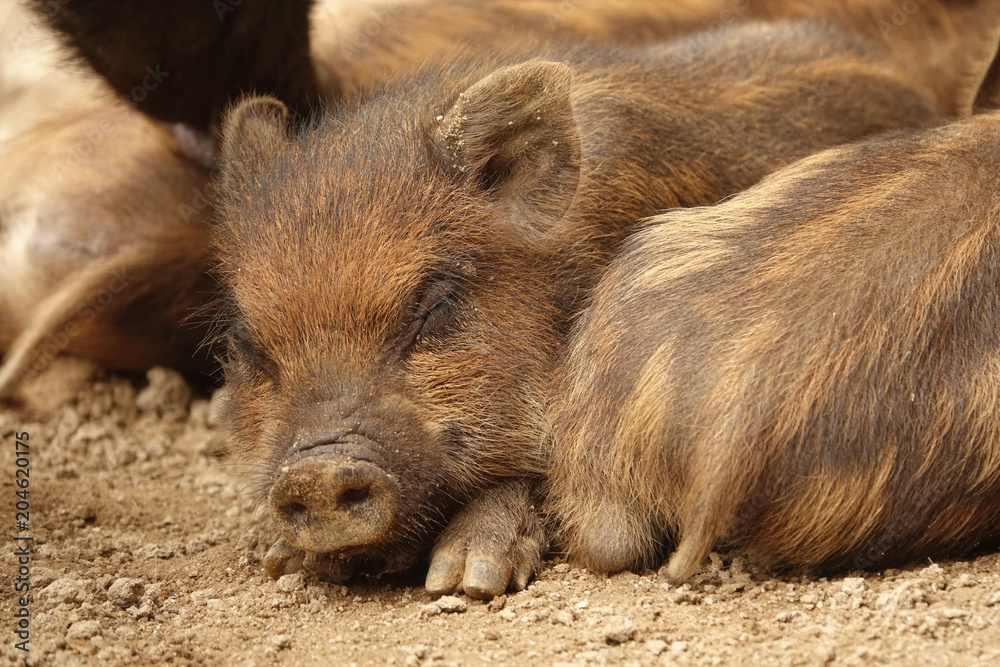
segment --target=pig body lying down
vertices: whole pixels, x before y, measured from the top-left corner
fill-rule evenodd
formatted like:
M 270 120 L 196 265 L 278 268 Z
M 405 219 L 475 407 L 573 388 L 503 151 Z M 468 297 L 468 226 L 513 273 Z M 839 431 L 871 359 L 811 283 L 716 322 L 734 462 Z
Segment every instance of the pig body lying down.
M 252 98 L 234 110 L 224 127 L 217 250 L 226 293 L 231 355 L 226 374 L 234 397 L 228 411 L 236 446 L 254 472 L 255 489 L 285 535 L 266 560 L 272 575 L 292 570 L 305 557 L 307 567 L 329 575 L 401 569 L 426 556 L 436 538 L 427 588 L 489 597 L 528 581 L 545 538 L 531 504 L 534 481 L 546 471 L 543 429 L 549 382 L 567 325 L 615 247 L 635 221 L 662 208 L 710 203 L 747 187 L 781 165 L 825 147 L 931 119 L 934 105 L 857 41 L 807 22 L 730 28 L 710 38 L 642 50 L 576 51 L 545 58 L 460 62 L 419 73 L 388 86 L 350 108 L 334 111 L 294 137 L 286 127 L 284 106 L 267 98 Z
M 932 130 L 909 132 L 823 152 L 769 177 L 764 183 L 718 206 L 666 213 L 630 238 L 599 284 L 573 336 L 555 410 L 550 497 L 571 554 L 593 568 L 610 571 L 656 563 L 663 555 L 661 545 L 676 541 L 668 572 L 677 581 L 692 574 L 715 545 L 723 544 L 747 550 L 765 565 L 796 570 L 883 567 L 921 557 L 960 553 L 1000 537 L 1000 319 L 1000 169 L 1000 114 L 990 113 Z
M 142 371 L 159 362 L 193 373 L 211 367 L 205 354 L 191 356 L 205 335 L 204 329 L 183 323 L 206 301 L 216 282 L 206 274 L 210 266 L 207 199 L 209 171 L 185 158 L 172 134 L 146 117 L 106 101 L 98 101 L 42 123 L 20 138 L 15 148 L 0 157 L 0 323 L 0 348 L 5 354 L 0 370 L 0 397 L 27 372 L 38 370 L 62 350 L 117 368 Z M 65 148 L 83 143 L 88 154 L 85 160 Z M 194 197 L 206 202 L 196 210 Z

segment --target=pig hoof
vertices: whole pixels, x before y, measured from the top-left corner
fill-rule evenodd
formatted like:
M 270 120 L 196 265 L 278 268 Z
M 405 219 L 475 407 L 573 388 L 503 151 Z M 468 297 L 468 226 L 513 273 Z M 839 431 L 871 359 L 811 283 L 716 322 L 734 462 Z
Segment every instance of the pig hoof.
M 519 582 L 516 578 L 512 581 L 514 572 L 507 568 L 501 569 L 502 565 L 495 560 L 487 558 L 480 558 L 468 563 L 466 567 L 467 572 L 463 584 L 464 591 L 471 597 L 479 599 L 491 599 L 504 593 L 510 583 L 519 590 L 524 588 L 526 582 Z M 529 575 L 535 574 L 533 567 Z
M 433 554 L 426 578 L 425 585 L 426 590 L 433 595 L 444 595 L 456 592 L 460 588 L 464 574 L 465 566 L 464 557 L 454 557 L 458 554 L 451 554 L 437 548 Z
M 513 581 L 514 570 L 506 561 L 505 557 L 483 554 L 473 555 L 465 550 L 466 544 L 454 544 L 446 547 L 439 545 L 434 552 L 424 587 L 433 595 L 442 595 L 460 592 L 464 592 L 471 597 L 479 599 L 491 599 L 504 593 L 512 583 L 519 588 L 524 588 Z M 530 568 L 529 577 L 534 573 L 534 568 Z
M 546 543 L 545 534 L 537 517 L 524 482 L 515 482 L 490 489 L 472 502 L 455 517 L 440 536 L 433 551 L 425 585 L 426 589 L 435 596 L 461 592 L 478 599 L 490 599 L 504 593 L 508 588 L 523 589 L 540 567 L 542 552 Z
M 274 581 L 287 574 L 294 574 L 302 569 L 305 553 L 295 548 L 282 537 L 270 549 L 264 558 L 264 569 Z
M 479 548 L 470 547 L 470 543 L 477 540 L 460 540 L 450 543 L 439 542 L 433 554 L 425 585 L 427 591 L 433 595 L 441 595 L 463 592 L 473 598 L 488 600 L 503 594 L 509 588 L 522 591 L 540 567 L 542 542 L 537 539 L 522 536 L 504 552 L 485 553 Z

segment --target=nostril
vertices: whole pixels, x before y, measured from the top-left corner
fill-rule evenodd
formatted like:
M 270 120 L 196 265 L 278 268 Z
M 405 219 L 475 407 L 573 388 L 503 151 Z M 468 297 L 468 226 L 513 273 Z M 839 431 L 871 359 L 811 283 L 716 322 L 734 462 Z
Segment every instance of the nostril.
M 337 499 L 338 506 L 346 510 L 368 506 L 372 503 L 372 493 L 370 487 L 364 487 L 360 488 L 348 488 L 341 492 Z
M 288 517 L 294 524 L 299 525 L 309 520 L 309 510 L 307 506 L 300 503 L 294 502 L 288 504 L 286 507 L 286 513 Z
M 287 501 L 274 507 L 278 519 L 297 527 L 304 525 L 309 521 L 311 513 L 308 506 L 300 502 L 294 501 Z
M 394 479 L 372 464 L 362 461 L 346 461 L 337 457 L 316 454 L 291 463 L 281 473 L 268 494 L 268 505 L 276 525 L 290 544 L 297 549 L 311 553 L 328 553 L 371 544 L 383 538 L 393 526 L 399 498 L 398 485 Z

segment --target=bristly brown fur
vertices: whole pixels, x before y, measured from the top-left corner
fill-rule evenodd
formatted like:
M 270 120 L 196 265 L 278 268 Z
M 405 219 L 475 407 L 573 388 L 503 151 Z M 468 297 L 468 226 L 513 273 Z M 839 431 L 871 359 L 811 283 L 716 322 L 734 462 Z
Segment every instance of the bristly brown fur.
M 544 42 L 647 43 L 704 29 L 693 42 L 705 48 L 736 23 L 757 18 L 816 17 L 866 37 L 873 52 L 941 110 L 963 113 L 984 65 L 982 54 L 994 50 L 997 3 L 929 0 L 913 13 L 900 17 L 892 0 L 851 0 L 844 2 L 709 0 L 618 2 L 543 0 L 503 0 L 430 2 L 415 0 L 403 3 L 370 3 L 357 9 L 316 7 L 312 14 L 313 57 L 324 75 L 320 93 L 328 98 L 353 97 L 383 79 L 400 75 L 431 55 L 446 60 L 521 45 L 527 52 Z M 186 123 L 203 131 L 213 124 L 224 102 L 251 84 L 258 90 L 271 90 L 302 112 L 316 104 L 313 68 L 295 65 L 308 42 L 302 17 L 309 2 L 276 10 L 255 2 L 224 13 L 221 25 L 214 9 L 180 4 L 150 23 L 148 10 L 101 1 L 60 6 L 52 19 L 122 94 L 139 105 L 127 124 L 149 130 L 138 142 L 161 141 L 169 164 L 187 156 L 204 165 L 212 165 L 211 139 L 177 125 L 171 138 L 157 126 L 139 121 L 139 112 Z M 143 227 L 159 229 L 164 255 L 138 268 L 135 289 L 145 294 L 158 294 L 164 282 L 196 285 L 195 290 L 213 289 L 203 274 L 207 249 L 178 219 L 176 231 L 167 231 L 164 218 L 145 211 L 135 214 L 135 239 L 103 228 L 102 207 L 131 206 L 130 200 L 110 201 L 109 189 L 171 192 L 175 182 L 144 167 L 151 182 L 130 186 L 126 170 L 104 185 L 95 181 L 86 159 L 72 178 L 84 188 L 47 189 L 46 204 L 64 211 L 68 239 L 111 233 L 124 245 L 143 245 Z M 91 297 L 82 272 L 67 278 L 89 260 L 82 255 L 60 280 L 47 282 L 46 271 L 34 265 L 19 274 L 28 300 L 18 300 L 11 290 L 0 310 L 0 344 L 6 349 L 17 335 L 31 327 L 35 333 L 22 337 L 22 348 L 30 347 L 29 340 L 56 334 L 51 324 L 71 316 L 73 294 L 81 297 L 80 310 Z M 186 364 L 185 344 L 194 349 L 196 337 L 188 329 L 165 326 L 153 335 L 149 326 L 134 341 L 115 323 L 108 330 L 93 329 L 90 338 L 108 337 L 108 343 L 71 347 L 77 354 L 95 354 L 103 361 L 107 350 L 146 351 L 136 354 L 112 355 L 119 365 Z M 26 165 L 40 149 L 72 155 L 82 136 L 104 136 L 95 130 L 105 120 L 99 112 L 85 119 L 77 109 L 63 117 L 67 132 L 43 130 L 65 141 L 60 148 L 47 139 L 36 147 L 25 141 L 4 160 L 8 165 Z M 27 192 L 21 166 L 0 184 L 4 201 L 0 222 L 9 229 L 23 217 L 39 217 L 34 195 Z M 24 316 L 58 291 L 67 302 L 65 313 L 44 321 Z M 271 30 L 285 36 L 249 55 L 239 40 Z M 167 309 L 166 322 L 183 318 L 169 289 L 152 309 Z M 219 94 L 205 97 L 203 82 L 226 77 L 234 66 L 244 72 L 224 85 L 210 86 Z M 208 199 L 182 183 L 172 196 L 201 204 Z M 145 68 L 159 64 L 172 73 L 163 81 L 152 80 Z M 229 37 L 209 48 L 191 48 L 212 42 L 209 36 L 220 30 Z M 134 28 L 104 39 L 110 25 L 129 25 Z M 92 186 L 104 192 L 100 207 L 86 190 Z M 977 102 L 987 104 L 993 84 L 988 82 Z M 27 243 L 27 227 L 19 226 L 17 243 Z M 829 91 L 820 91 L 805 104 L 818 104 Z M 167 262 L 166 255 L 188 256 L 192 261 Z M 129 149 L 119 142 L 120 160 L 127 163 Z M 130 95 L 135 87 L 142 85 L 142 101 Z M 271 57 L 285 48 L 293 59 Z M 56 6 L 35 2 L 44 12 Z M 11 243 L 11 232 L 7 231 L 2 242 Z M 48 235 L 57 227 L 44 223 Z M 625 199 L 643 193 L 623 192 Z M 271 21 L 271 11 L 284 18 Z M 177 34 L 197 36 L 178 40 Z
M 1000 367 L 996 352 L 1000 343 L 1000 197 L 997 193 L 1000 115 L 993 113 L 931 130 L 904 133 L 818 154 L 768 178 L 764 183 L 720 205 L 660 215 L 632 238 L 604 276 L 573 337 L 558 403 L 552 413 L 551 501 L 571 554 L 587 565 L 605 571 L 653 564 L 664 554 L 661 545 L 677 540 L 668 571 L 675 581 L 691 576 L 715 545 L 744 548 L 765 565 L 802 571 L 883 567 L 924 556 L 954 555 L 1000 537 Z
M 299 135 L 292 135 L 279 119 L 277 103 L 257 98 L 238 107 L 226 122 L 217 248 L 231 309 L 229 381 L 234 398 L 229 415 L 262 497 L 276 480 L 292 443 L 315 437 L 318 428 L 364 438 L 370 454 L 399 485 L 401 513 L 385 538 L 349 555 L 364 558 L 368 568 L 393 568 L 412 561 L 447 517 L 478 493 L 500 482 L 544 473 L 541 427 L 551 372 L 566 328 L 607 259 L 636 220 L 664 208 L 711 203 L 745 188 L 776 168 L 823 148 L 889 130 L 925 124 L 937 117 L 934 101 L 912 88 L 879 51 L 833 28 L 794 22 L 729 28 L 709 38 L 634 50 L 579 49 L 566 52 L 457 61 L 406 76 L 351 107 L 333 112 Z M 441 317 L 426 335 L 420 335 L 422 305 L 434 294 L 446 294 Z
M 116 91 L 152 117 L 210 133 L 227 104 L 243 93 L 272 94 L 304 116 L 323 99 L 349 97 L 440 52 L 488 53 L 505 51 L 513 44 L 647 44 L 697 32 L 716 33 L 740 22 L 802 18 L 825 21 L 884 46 L 907 77 L 925 84 L 930 95 L 949 113 L 968 113 L 983 73 L 968 66 L 992 59 L 998 37 L 999 8 L 988 0 L 929 0 L 903 7 L 895 0 L 580 0 L 569 2 L 562 0 L 389 0 L 314 6 L 312 0 L 275 3 L 264 0 L 247 0 L 234 4 L 181 0 L 147 2 L 140 5 L 102 0 L 59 4 L 38 0 L 30 4 Z
M 912 7 L 896 0 L 623 0 L 448 0 L 413 0 L 409 2 L 390 1 L 363 3 L 352 9 L 324 12 L 322 5 L 314 11 L 313 53 L 324 80 L 333 81 L 347 98 L 392 74 L 407 70 L 443 51 L 470 54 L 506 51 L 513 44 L 546 43 L 624 45 L 642 45 L 698 33 L 706 40 L 739 23 L 803 18 L 828 23 L 867 40 L 893 61 L 895 67 L 912 81 L 918 82 L 944 113 L 968 116 L 988 65 L 996 52 L 1000 34 L 1000 5 L 990 0 L 923 0 Z

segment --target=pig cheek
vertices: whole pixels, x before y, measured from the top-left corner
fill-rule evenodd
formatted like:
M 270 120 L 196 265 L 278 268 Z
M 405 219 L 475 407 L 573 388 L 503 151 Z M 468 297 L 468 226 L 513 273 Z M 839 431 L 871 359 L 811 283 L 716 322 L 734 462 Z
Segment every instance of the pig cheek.
M 236 453 L 242 460 L 255 464 L 272 459 L 282 453 L 275 451 L 275 447 L 264 444 L 276 442 L 280 429 L 281 421 L 278 417 L 279 400 L 273 383 L 257 371 L 242 365 L 234 373 L 231 368 L 227 387 L 230 397 L 223 416 L 224 422 L 232 425 L 236 443 Z M 265 464 L 264 469 L 271 468 Z
M 427 409 L 422 411 L 422 416 L 420 420 L 420 425 L 426 436 L 427 441 L 435 443 L 441 442 L 446 439 L 448 431 L 447 422 L 447 412 L 443 410 L 438 406 L 431 404 Z

